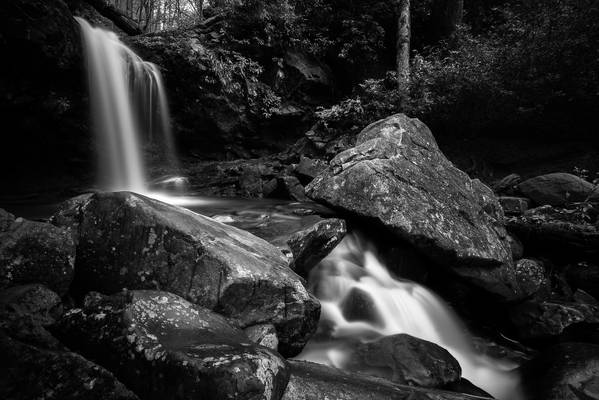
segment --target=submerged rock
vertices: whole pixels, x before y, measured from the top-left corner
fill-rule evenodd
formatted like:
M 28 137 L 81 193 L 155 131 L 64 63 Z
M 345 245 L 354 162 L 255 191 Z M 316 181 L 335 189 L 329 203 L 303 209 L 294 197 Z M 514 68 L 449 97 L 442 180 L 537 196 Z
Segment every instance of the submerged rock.
M 346 234 L 346 225 L 344 220 L 332 218 L 322 220 L 307 228 L 293 234 L 287 242 L 293 255 L 291 263 L 291 268 L 303 277 L 307 277 L 311 269 L 314 267 L 334 249 L 339 244 Z
M 246 232 L 195 213 L 132 193 L 99 193 L 67 203 L 54 219 L 55 223 L 72 227 L 78 236 L 76 286 L 80 293 L 95 291 L 110 294 L 123 289 L 160 289 L 182 296 L 194 303 L 239 320 L 243 327 L 260 323 L 271 323 L 276 327 L 280 343 L 279 351 L 287 355 L 297 355 L 316 328 L 320 307 L 316 298 L 307 292 L 300 277 L 288 268 L 286 260 L 279 250 L 265 241 Z
M 528 400 L 587 400 L 599 398 L 599 346 L 585 343 L 563 343 L 547 349 L 531 361 L 522 367 L 522 380 Z
M 42 283 L 62 296 L 66 293 L 73 279 L 75 259 L 75 245 L 67 230 L 45 223 L 26 220 L 19 218 L 12 220 L 10 215 L 4 214 L 1 224 L 5 227 L 0 232 L 0 288 L 31 283 Z
M 503 212 L 493 192 L 479 181 L 470 179 L 468 175 L 458 169 L 443 155 L 429 129 L 417 119 L 410 119 L 401 113 L 369 125 L 359 134 L 356 146 L 339 154 L 331 161 L 329 169 L 315 179 L 305 188 L 308 196 L 329 206 L 385 227 L 399 239 L 407 241 L 441 265 L 447 266 L 474 284 L 505 299 L 513 299 L 520 295 L 514 278 L 510 247 L 503 221 Z
M 166 292 L 150 291 L 134 291 L 109 297 L 93 294 L 87 297 L 83 308 L 70 310 L 58 323 L 55 329 L 56 333 L 69 347 L 78 351 L 114 372 L 116 376 L 141 397 L 147 399 L 279 399 L 287 383 L 288 373 L 286 362 L 275 351 L 253 344 L 241 330 L 232 326 L 225 318 L 206 309 L 192 304 L 180 297 Z
M 447 400 L 490 399 L 490 397 L 475 397 L 465 394 L 461 394 L 433 389 L 420 388 L 396 384 L 383 379 L 360 374 L 350 373 L 322 365 L 308 362 L 296 361 L 290 361 L 291 371 L 291 378 L 282 399 L 287 400 L 327 400 L 331 399 L 342 400 L 386 400 L 390 399 L 415 400 Z
M 535 177 L 527 180 L 519 184 L 518 188 L 524 195 L 532 200 L 538 205 L 545 205 L 560 206 L 568 203 L 584 201 L 591 198 L 599 199 L 599 193 L 596 186 L 589 182 L 575 175 L 564 173 L 553 173 Z
M 457 383 L 461 375 L 461 369 L 457 360 L 445 349 L 433 343 L 405 334 L 399 334 L 381 338 L 372 342 L 359 344 L 356 348 L 348 366 L 349 370 L 371 374 L 402 384 L 423 387 L 439 388 L 451 383 Z

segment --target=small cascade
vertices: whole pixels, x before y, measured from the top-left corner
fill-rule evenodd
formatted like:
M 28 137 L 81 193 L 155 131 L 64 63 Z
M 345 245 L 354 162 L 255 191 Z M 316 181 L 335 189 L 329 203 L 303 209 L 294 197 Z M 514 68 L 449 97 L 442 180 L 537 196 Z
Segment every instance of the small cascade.
M 297 358 L 329 365 L 342 369 L 348 364 L 351 354 L 351 343 L 357 339 L 365 343 L 384 336 L 402 333 L 408 334 L 437 344 L 449 351 L 460 362 L 463 376 L 499 399 L 518 399 L 518 376 L 512 370 L 518 366 L 510 362 L 493 359 L 478 353 L 474 348 L 471 336 L 460 319 L 446 303 L 428 289 L 416 283 L 395 279 L 377 257 L 374 247 L 365 243 L 358 235 L 346 237 L 311 273 L 309 281 L 311 291 L 319 298 L 322 307 L 318 339 L 310 342 Z
M 92 26 L 86 20 L 76 17 L 82 31 L 89 74 L 90 100 L 92 111 L 92 122 L 98 139 L 101 186 L 109 190 L 128 190 L 142 193 L 146 191 L 146 177 L 143 161 L 141 143 L 153 143 L 164 152 L 165 157 L 171 165 L 176 163 L 167 99 L 160 72 L 156 65 L 143 60 L 119 40 L 116 33 Z

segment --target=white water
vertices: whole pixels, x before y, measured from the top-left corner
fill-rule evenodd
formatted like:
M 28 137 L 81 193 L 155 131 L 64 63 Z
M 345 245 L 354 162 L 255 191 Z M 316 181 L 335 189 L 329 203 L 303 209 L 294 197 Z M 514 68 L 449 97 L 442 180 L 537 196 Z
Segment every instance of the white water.
M 99 28 L 92 27 L 86 20 L 76 17 L 82 31 L 89 74 L 90 100 L 92 111 L 92 121 L 98 142 L 101 186 L 109 191 L 128 190 L 144 194 L 146 190 L 145 172 L 140 141 L 154 142 L 160 138 L 160 145 L 170 162 L 175 161 L 168 106 L 160 72 L 154 64 L 144 61 L 120 41 L 115 33 Z
M 403 333 L 433 342 L 448 350 L 460 363 L 463 376 L 499 399 L 509 400 L 521 398 L 517 390 L 518 376 L 510 371 L 517 366 L 509 362 L 493 359 L 478 353 L 474 348 L 470 335 L 458 316 L 440 298 L 424 287 L 412 282 L 394 279 L 376 256 L 374 248 L 366 245 L 362 239 L 356 236 L 349 236 L 324 260 L 312 271 L 309 281 L 311 289 L 322 303 L 321 326 L 333 326 L 329 340 L 311 342 L 297 358 L 325 364 L 343 369 L 351 356 L 351 349 L 343 339 L 358 339 L 365 342 L 384 336 Z M 358 318 L 348 316 L 347 301 L 357 290 L 368 294 L 373 305 L 369 315 Z

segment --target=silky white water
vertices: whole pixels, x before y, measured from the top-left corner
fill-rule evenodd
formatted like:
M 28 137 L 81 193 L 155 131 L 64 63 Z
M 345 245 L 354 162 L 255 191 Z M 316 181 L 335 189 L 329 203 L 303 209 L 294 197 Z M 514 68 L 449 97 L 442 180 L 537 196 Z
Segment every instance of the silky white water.
M 156 142 L 165 153 L 170 163 L 175 161 L 167 100 L 160 72 L 154 64 L 144 61 L 118 39 L 116 33 L 99 28 L 93 27 L 85 20 L 77 17 L 83 37 L 89 77 L 92 123 L 97 137 L 99 158 L 101 187 L 112 191 L 127 190 L 142 193 L 146 191 L 146 177 L 142 154 L 141 142 Z
M 518 399 L 518 376 L 511 371 L 517 366 L 510 362 L 492 359 L 476 352 L 471 336 L 457 315 L 440 298 L 424 287 L 413 282 L 394 279 L 377 257 L 373 247 L 368 245 L 359 236 L 347 236 L 339 246 L 312 271 L 309 280 L 311 290 L 319 298 L 322 307 L 320 324 L 330 329 L 329 340 L 311 341 L 297 358 L 329 365 L 343 369 L 351 356 L 351 348 L 344 339 L 358 339 L 365 342 L 389 335 L 404 333 L 436 343 L 450 352 L 460 363 L 463 376 L 499 399 Z M 358 293 L 368 296 L 370 305 L 366 316 L 363 308 L 358 317 L 352 315 L 350 298 Z

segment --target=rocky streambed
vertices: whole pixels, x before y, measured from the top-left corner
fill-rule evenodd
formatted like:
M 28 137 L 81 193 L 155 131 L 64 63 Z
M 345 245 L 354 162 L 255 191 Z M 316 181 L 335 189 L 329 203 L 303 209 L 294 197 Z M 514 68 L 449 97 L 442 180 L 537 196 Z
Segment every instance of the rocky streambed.
M 427 127 L 419 121 L 397 114 L 365 128 L 354 145 L 316 168 L 295 165 L 274 180 L 285 189 L 294 176 L 294 189 L 305 203 L 270 206 L 271 212 L 194 208 L 211 217 L 131 192 L 85 194 L 63 202 L 49 220 L 31 221 L 0 211 L 0 345 L 2 352 L 0 383 L 1 398 L 88 399 L 463 399 L 492 397 L 462 376 L 462 367 L 445 348 L 410 335 L 394 335 L 351 344 L 357 351 L 347 370 L 292 359 L 312 340 L 327 333 L 321 317 L 321 301 L 307 288 L 312 272 L 349 232 L 359 230 L 379 245 L 380 256 L 393 276 L 411 279 L 435 289 L 462 316 L 477 339 L 473 345 L 498 360 L 511 360 L 522 383 L 510 398 L 549 399 L 596 399 L 599 352 L 597 285 L 597 220 L 593 200 L 594 186 L 571 174 L 553 174 L 522 182 L 515 176 L 498 183 L 493 190 L 462 172 L 444 157 Z M 345 310 L 353 322 L 369 319 L 368 295 L 354 297 Z M 243 177 L 247 189 L 266 182 L 257 174 Z

